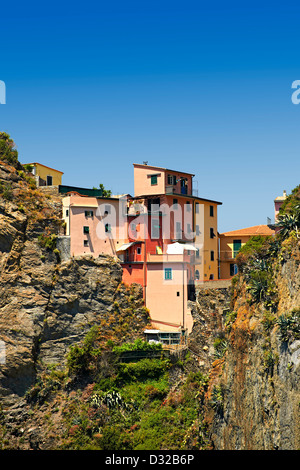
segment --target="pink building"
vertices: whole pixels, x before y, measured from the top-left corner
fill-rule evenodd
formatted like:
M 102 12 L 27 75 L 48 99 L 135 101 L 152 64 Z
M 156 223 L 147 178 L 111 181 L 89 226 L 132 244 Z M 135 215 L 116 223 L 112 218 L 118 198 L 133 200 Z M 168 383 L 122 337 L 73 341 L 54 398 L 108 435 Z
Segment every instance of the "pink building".
M 127 219 L 124 215 L 126 208 L 126 203 L 120 198 L 103 198 L 89 197 L 72 194 L 63 198 L 63 216 L 66 226 L 66 236 L 70 236 L 70 256 L 76 256 L 86 254 L 91 254 L 96 257 L 101 253 L 117 256 L 117 248 L 127 240 Z
M 285 190 L 284 189 L 283 194 L 284 195 L 276 197 L 274 201 L 275 220 L 276 223 L 277 219 L 279 212 L 280 208 L 287 197 L 287 194 Z

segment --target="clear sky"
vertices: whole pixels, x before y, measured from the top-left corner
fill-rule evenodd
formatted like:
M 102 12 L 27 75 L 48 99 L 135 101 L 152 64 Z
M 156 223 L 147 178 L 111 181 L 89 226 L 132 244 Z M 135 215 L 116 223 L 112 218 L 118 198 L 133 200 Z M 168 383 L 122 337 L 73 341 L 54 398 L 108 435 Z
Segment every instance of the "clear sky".
M 66 2 L 55 0 L 51 2 L 15 1 L 1 5 L 0 51 L 0 79 L 6 83 L 6 105 L 0 105 L 0 130 L 8 132 L 16 143 L 21 163 L 36 161 L 63 171 L 63 184 L 90 187 L 102 184 L 115 193 L 133 193 L 133 163 L 141 163 L 146 160 L 149 164 L 194 173 L 200 196 L 223 202 L 219 212 L 219 232 L 265 223 L 268 217 L 274 218 L 273 200 L 286 189 L 288 193 L 300 182 L 300 106 L 292 103 L 292 82 L 300 79 L 300 3 L 295 1 L 183 1 L 147 0 Z

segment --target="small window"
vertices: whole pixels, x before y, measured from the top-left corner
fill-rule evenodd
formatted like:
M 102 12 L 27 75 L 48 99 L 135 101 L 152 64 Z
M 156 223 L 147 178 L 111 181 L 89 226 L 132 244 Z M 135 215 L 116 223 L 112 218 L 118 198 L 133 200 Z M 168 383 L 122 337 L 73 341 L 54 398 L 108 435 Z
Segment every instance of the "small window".
M 88 240 L 84 240 L 84 247 L 88 247 L 89 245 Z
M 190 212 L 191 210 L 191 205 L 189 201 L 187 201 L 186 204 L 187 212 Z
M 111 213 L 111 206 L 109 205 L 105 205 L 105 209 L 104 214 L 106 215 Z
M 69 211 L 70 210 L 66 209 L 66 216 L 69 216 Z
M 180 292 L 178 290 L 177 292 L 177 296 L 179 297 L 180 296 Z
M 199 213 L 199 204 L 197 201 L 195 204 L 195 213 Z
M 173 176 L 172 175 L 168 175 L 168 183 L 169 185 L 173 185 Z
M 52 176 L 48 175 L 47 178 L 47 186 L 50 186 L 48 185 L 52 186 L 53 182 L 53 180 Z
M 213 217 L 214 215 L 214 206 L 210 205 L 210 216 Z
M 111 233 L 111 225 L 109 224 L 105 224 L 105 232 L 107 233 Z
M 196 248 L 196 257 L 199 258 L 200 256 L 200 252 L 199 248 Z
M 173 205 L 174 209 L 177 209 L 178 207 L 178 199 L 175 199 L 174 197 L 173 201 Z
M 201 279 L 200 278 L 199 270 L 196 270 L 195 273 L 195 279 L 197 280 Z
M 165 280 L 172 280 L 172 268 L 165 268 L 164 273 L 165 271 L 165 277 L 164 275 Z
M 213 239 L 215 237 L 214 230 L 213 228 L 210 228 L 210 238 Z
M 151 185 L 157 185 L 157 175 L 152 175 L 151 178 Z
M 214 261 L 214 251 L 211 251 L 210 253 L 210 257 L 211 261 Z
M 191 224 L 188 223 L 187 226 L 187 233 L 190 234 L 192 230 L 191 229 Z
M 85 234 L 89 233 L 89 227 L 88 226 L 84 226 L 83 229 L 83 233 L 85 233 Z
M 140 255 L 141 253 L 141 247 L 137 247 L 137 254 Z
M 93 211 L 90 211 L 86 210 L 85 213 L 85 217 L 93 217 Z
M 199 236 L 200 234 L 200 230 L 199 225 L 196 225 L 196 235 Z
M 181 224 L 180 222 L 176 222 L 176 239 L 181 239 L 182 237 L 182 233 Z

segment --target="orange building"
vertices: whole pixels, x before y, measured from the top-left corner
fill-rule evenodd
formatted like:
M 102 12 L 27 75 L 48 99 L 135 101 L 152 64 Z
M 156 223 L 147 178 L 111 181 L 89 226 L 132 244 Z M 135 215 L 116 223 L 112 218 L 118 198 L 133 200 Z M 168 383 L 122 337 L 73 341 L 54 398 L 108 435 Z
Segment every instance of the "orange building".
M 242 229 L 226 232 L 219 235 L 220 250 L 219 254 L 220 258 L 220 279 L 229 279 L 237 273 L 237 266 L 235 262 L 235 258 L 239 250 L 251 237 L 259 235 L 262 236 L 271 236 L 275 234 L 275 231 L 268 227 L 268 225 L 258 225 Z

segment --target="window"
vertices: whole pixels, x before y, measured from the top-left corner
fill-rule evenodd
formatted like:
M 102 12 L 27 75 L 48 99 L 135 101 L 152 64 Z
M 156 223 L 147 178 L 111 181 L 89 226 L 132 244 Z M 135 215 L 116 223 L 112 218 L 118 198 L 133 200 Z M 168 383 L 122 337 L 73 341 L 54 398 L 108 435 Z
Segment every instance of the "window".
M 179 239 L 183 238 L 182 237 L 181 223 L 180 222 L 176 222 L 176 234 L 175 238 Z
M 179 297 L 180 296 L 180 292 L 178 290 L 177 292 L 177 296 Z
M 160 220 L 151 218 L 151 238 L 154 239 L 159 239 L 160 233 L 160 228 L 159 221 Z
M 200 203 L 196 202 L 195 207 L 195 212 L 198 213 L 199 213 L 199 204 Z
M 106 215 L 111 213 L 111 206 L 109 205 L 105 205 L 105 209 L 104 214 Z
M 111 233 L 111 225 L 109 224 L 105 224 L 105 232 L 107 233 Z
M 47 185 L 51 185 L 50 186 L 53 184 L 53 180 L 52 176 L 48 175 L 47 178 Z
M 164 271 L 165 276 L 164 277 L 165 280 L 172 280 L 172 268 L 165 268 Z
M 241 247 L 241 243 L 242 244 L 240 239 L 238 240 L 233 240 L 233 257 L 235 258 L 237 255 Z
M 88 240 L 84 240 L 84 247 L 88 247 L 89 245 Z
M 199 236 L 200 234 L 200 230 L 199 225 L 196 225 L 196 235 Z
M 210 205 L 210 216 L 212 216 L 213 218 L 214 214 L 214 206 Z
M 83 233 L 88 234 L 89 232 L 89 227 L 88 226 L 84 226 L 83 229 Z
M 171 185 L 176 185 L 176 176 L 174 175 L 168 175 L 168 184 Z
M 236 264 L 231 263 L 230 266 L 230 276 L 234 276 L 236 273 L 237 275 L 238 269 Z
M 157 185 L 157 175 L 151 175 L 151 185 Z
M 187 212 L 190 212 L 191 210 L 191 205 L 189 201 L 187 201 L 186 204 Z
M 173 205 L 174 209 L 177 209 L 178 207 L 178 199 L 175 199 L 174 197 L 173 201 Z
M 214 251 L 211 251 L 210 253 L 210 257 L 211 261 L 214 261 Z
M 215 237 L 214 230 L 213 228 L 210 228 L 210 238 L 213 239 Z
M 140 255 L 141 253 L 141 247 L 137 247 L 137 254 Z
M 191 224 L 188 223 L 187 226 L 187 233 L 190 234 L 192 230 L 191 229 Z
M 85 217 L 93 217 L 93 211 L 86 210 L 85 213 Z
M 200 252 L 199 248 L 196 248 L 197 252 L 196 250 L 196 257 L 199 258 L 200 256 Z
M 66 209 L 66 216 L 69 216 L 69 211 L 70 210 Z

